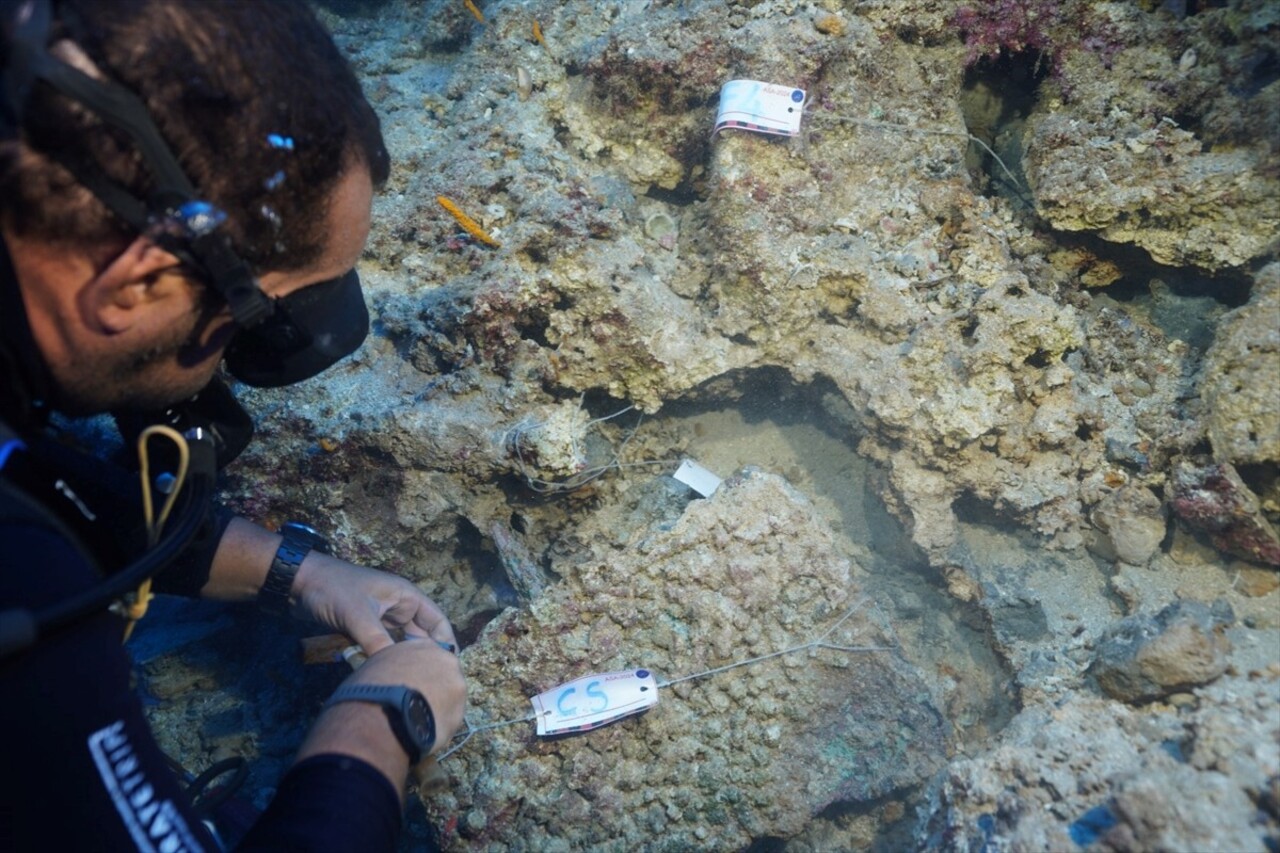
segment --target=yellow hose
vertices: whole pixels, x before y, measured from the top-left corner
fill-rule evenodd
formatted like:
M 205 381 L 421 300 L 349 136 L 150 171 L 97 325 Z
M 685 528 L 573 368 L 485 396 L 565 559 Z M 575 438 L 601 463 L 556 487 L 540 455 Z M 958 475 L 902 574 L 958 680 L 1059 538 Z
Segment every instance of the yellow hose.
M 147 550 L 155 547 L 187 476 L 190 454 L 186 440 L 176 429 L 161 425 L 154 425 L 143 430 L 138 439 L 144 520 L 147 531 Z M 178 448 L 179 460 L 173 483 L 160 510 L 159 516 L 155 517 L 147 444 L 148 439 L 157 435 L 170 439 Z M 135 592 L 127 595 L 112 608 L 127 620 L 122 641 L 128 640 L 136 624 L 146 613 L 153 595 L 151 591 L 151 577 L 143 581 Z

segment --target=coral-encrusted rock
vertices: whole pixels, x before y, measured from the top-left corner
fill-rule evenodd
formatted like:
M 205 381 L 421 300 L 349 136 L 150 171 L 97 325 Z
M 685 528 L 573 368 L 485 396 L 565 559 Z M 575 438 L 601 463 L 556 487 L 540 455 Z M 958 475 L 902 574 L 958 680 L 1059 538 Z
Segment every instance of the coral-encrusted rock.
M 1212 20 L 1198 17 L 1196 28 L 1175 28 L 1164 16 L 1143 11 L 1142 4 L 1020 3 L 1007 5 L 1040 7 L 1058 20 L 1080 20 L 1076 35 L 1064 37 L 1045 52 L 1060 64 L 1054 75 L 1059 97 L 1045 97 L 1029 119 L 1023 143 L 1025 173 L 1040 214 L 1058 229 L 1092 232 L 1108 241 L 1138 245 L 1160 263 L 1217 270 L 1242 266 L 1275 250 L 1280 227 L 1274 135 L 1280 88 L 1255 76 L 1255 57 L 1273 52 L 1275 19 L 1266 0 L 1246 0 Z
M 1254 294 L 1247 304 L 1225 316 L 1215 334 L 1214 343 L 1206 355 L 1201 392 L 1205 405 L 1205 421 L 1216 459 L 1238 465 L 1249 463 L 1280 463 L 1280 264 L 1272 263 L 1256 276 Z
M 662 689 L 660 704 L 643 715 L 577 736 L 539 740 L 528 721 L 482 732 L 442 764 L 454 778 L 451 791 L 426 802 L 441 826 L 457 826 L 448 846 L 515 849 L 642 849 L 662 837 L 665 849 L 737 849 L 762 836 L 791 836 L 833 800 L 870 800 L 929 776 L 944 761 L 946 727 L 915 670 L 893 652 L 850 653 L 826 649 L 799 653 Z M 474 724 L 521 717 L 529 711 L 528 697 L 581 675 L 643 666 L 672 679 L 805 642 L 831 627 L 858 599 L 828 530 L 805 499 L 778 476 L 750 473 L 730 479 L 711 499 L 694 501 L 676 523 L 644 530 L 630 550 L 609 550 L 597 564 L 559 567 L 565 579 L 523 611 L 507 611 L 464 656 Z M 867 601 L 829 639 L 846 645 L 883 644 L 886 638 Z
M 1172 479 L 1173 493 L 1171 504 L 1175 513 L 1192 527 L 1207 532 L 1217 547 L 1232 554 L 1257 562 L 1280 566 L 1280 537 L 1263 514 L 1257 498 L 1240 477 L 1233 466 L 1227 463 L 1199 465 L 1185 460 L 1174 466 Z
M 1117 825 L 1105 832 L 1098 846 L 1100 850 L 1128 853 L 1179 849 L 1266 850 L 1261 833 L 1251 838 L 1245 825 L 1231 823 L 1257 810 L 1256 806 L 1235 781 L 1219 774 L 1198 772 L 1192 767 L 1176 764 L 1161 772 L 1127 777 L 1118 784 L 1109 808 Z M 1187 802 L 1201 803 L 1200 814 L 1212 819 L 1198 826 L 1185 820 L 1184 812 Z
M 1106 632 L 1100 642 L 1097 657 L 1091 669 L 1103 690 L 1112 697 L 1129 702 L 1137 702 L 1161 697 L 1212 681 L 1225 672 L 1232 645 L 1222 630 L 1233 618 L 1230 607 L 1222 603 L 1211 610 L 1203 604 L 1183 601 L 1167 607 L 1154 617 L 1133 616 L 1122 620 Z
M 1137 123 L 1126 126 L 1110 121 L 1082 122 L 1078 114 L 1054 113 L 1037 120 L 1027 142 L 1027 177 L 1034 190 L 1038 211 L 1059 229 L 1093 231 L 1109 241 L 1138 244 L 1163 264 L 1192 264 L 1211 269 L 1240 266 L 1272 248 L 1280 221 L 1273 204 L 1280 185 L 1262 172 L 1257 156 L 1250 151 L 1202 152 L 1202 141 L 1169 121 L 1144 128 Z

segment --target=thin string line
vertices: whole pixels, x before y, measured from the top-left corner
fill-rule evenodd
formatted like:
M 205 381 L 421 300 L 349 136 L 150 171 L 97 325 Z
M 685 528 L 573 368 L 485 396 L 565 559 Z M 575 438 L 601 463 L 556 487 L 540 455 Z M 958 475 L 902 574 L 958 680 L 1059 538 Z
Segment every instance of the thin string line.
M 596 418 L 587 422 L 584 426 L 584 428 L 592 425 L 610 420 L 628 412 L 634 409 L 636 405 L 632 404 L 611 414 Z
M 616 462 L 581 471 L 562 481 L 550 481 L 526 475 L 525 479 L 537 492 L 542 490 L 536 487 L 546 487 L 547 491 L 562 490 L 568 490 L 587 483 L 604 473 L 611 470 L 654 465 L 666 465 L 681 462 L 681 457 L 670 457 L 672 458 L 643 460 L 628 462 Z
M 728 664 L 705 671 L 679 677 L 674 679 L 658 682 L 658 688 L 669 687 L 687 681 L 712 675 L 737 668 L 746 666 L 799 651 L 817 648 L 824 648 L 850 652 L 867 651 L 892 651 L 895 647 L 887 646 L 845 646 L 817 641 L 810 642 L 741 661 Z
M 829 113 L 822 113 L 809 111 L 810 118 L 818 120 L 826 119 L 876 128 L 966 138 L 981 147 L 996 161 L 1015 187 L 1021 187 L 1020 182 L 994 150 L 985 142 L 971 133 L 878 120 L 866 119 Z
M 470 740 L 472 736 L 478 733 L 520 723 L 528 722 L 536 720 L 536 714 L 532 712 L 522 717 L 493 722 L 476 726 L 472 726 L 464 717 L 463 722 L 466 727 L 465 731 L 454 735 L 454 739 L 462 737 L 461 741 L 439 755 L 436 761 L 441 761 L 460 749 Z
M 707 670 L 659 682 L 658 687 L 666 687 L 687 681 L 750 665 L 799 651 L 816 648 L 833 648 L 846 651 L 862 651 L 891 650 L 892 647 L 869 646 L 863 647 L 844 647 L 826 643 L 825 639 L 829 636 L 843 623 L 859 610 L 866 601 L 865 597 L 855 602 L 843 615 L 817 637 L 805 643 L 717 667 Z

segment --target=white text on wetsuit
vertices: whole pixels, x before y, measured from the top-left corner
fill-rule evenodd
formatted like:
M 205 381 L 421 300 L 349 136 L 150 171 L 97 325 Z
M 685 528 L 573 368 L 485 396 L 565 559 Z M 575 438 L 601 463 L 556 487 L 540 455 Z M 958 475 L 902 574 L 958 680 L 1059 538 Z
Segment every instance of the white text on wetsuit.
M 128 738 L 123 721 L 118 721 L 89 735 L 88 745 L 105 787 L 138 849 L 158 853 L 198 853 L 204 849 L 192 836 L 188 826 L 172 801 L 158 799 L 154 788 L 142 772 L 137 755 Z

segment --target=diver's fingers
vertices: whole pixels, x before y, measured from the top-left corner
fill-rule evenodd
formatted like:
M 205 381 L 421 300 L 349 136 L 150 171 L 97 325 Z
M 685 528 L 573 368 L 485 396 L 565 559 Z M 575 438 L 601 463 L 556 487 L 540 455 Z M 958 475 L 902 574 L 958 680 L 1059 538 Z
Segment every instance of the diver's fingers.
M 411 601 L 401 602 L 402 606 L 395 608 L 386 614 L 403 630 L 406 637 L 429 639 L 456 646 L 456 640 L 452 626 L 441 608 L 427 596 L 418 594 Z M 413 608 L 410 613 L 405 613 L 409 608 Z
M 371 655 L 394 644 L 395 640 L 379 615 L 376 607 L 368 609 L 356 608 L 354 613 L 350 613 L 345 632 L 360 645 L 366 655 Z

